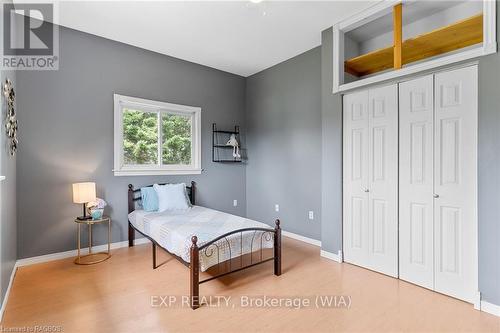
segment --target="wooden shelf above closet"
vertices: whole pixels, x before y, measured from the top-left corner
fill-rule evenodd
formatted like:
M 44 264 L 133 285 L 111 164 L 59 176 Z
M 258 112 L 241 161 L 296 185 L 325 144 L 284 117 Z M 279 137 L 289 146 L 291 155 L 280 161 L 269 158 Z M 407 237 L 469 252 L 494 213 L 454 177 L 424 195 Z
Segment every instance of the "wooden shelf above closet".
M 483 42 L 483 15 L 479 14 L 415 37 L 406 40 L 402 42 L 402 63 L 403 65 L 477 44 Z M 394 46 L 389 46 L 345 61 L 344 66 L 345 72 L 349 73 L 355 76 L 359 77 L 394 68 Z

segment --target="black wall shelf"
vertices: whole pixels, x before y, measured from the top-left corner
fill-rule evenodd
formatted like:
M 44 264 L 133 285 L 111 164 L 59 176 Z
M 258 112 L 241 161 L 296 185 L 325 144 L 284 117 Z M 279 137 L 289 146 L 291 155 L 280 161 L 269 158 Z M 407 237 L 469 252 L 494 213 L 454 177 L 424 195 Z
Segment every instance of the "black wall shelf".
M 226 144 L 232 134 L 236 135 L 237 140 L 241 145 L 240 136 L 240 131 L 239 126 L 235 126 L 234 131 L 222 130 L 217 129 L 216 123 L 213 123 L 212 148 L 212 161 L 222 163 L 240 163 L 242 162 L 241 158 L 236 158 L 232 157 L 232 151 L 233 147 Z M 240 155 L 241 153 L 241 146 L 240 148 Z

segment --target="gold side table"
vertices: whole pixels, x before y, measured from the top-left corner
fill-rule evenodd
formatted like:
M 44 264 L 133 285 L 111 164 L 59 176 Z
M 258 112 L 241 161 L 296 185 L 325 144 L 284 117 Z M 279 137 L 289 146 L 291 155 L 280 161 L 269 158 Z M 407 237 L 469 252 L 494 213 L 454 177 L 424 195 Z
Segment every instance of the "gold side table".
M 81 220 L 75 219 L 75 224 L 76 222 L 78 227 L 77 232 L 77 257 L 74 262 L 80 265 L 89 265 L 99 263 L 105 261 L 111 257 L 110 249 L 111 231 L 111 218 L 104 216 L 100 219 L 96 220 L 91 219 L 87 220 Z M 108 248 L 107 252 L 102 252 L 92 253 L 92 226 L 95 224 L 103 224 L 108 222 Z M 81 255 L 81 243 L 80 239 L 81 233 L 81 225 L 88 225 L 88 254 L 84 255 Z

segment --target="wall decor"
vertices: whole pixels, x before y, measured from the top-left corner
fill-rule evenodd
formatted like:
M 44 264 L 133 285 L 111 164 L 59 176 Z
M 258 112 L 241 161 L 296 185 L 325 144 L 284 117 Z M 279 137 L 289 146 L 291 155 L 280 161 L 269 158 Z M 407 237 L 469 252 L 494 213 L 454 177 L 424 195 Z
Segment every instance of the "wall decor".
M 9 149 L 11 156 L 14 156 L 17 150 L 18 144 L 17 133 L 18 125 L 15 111 L 14 106 L 15 98 L 15 94 L 12 82 L 7 78 L 3 86 L 3 93 L 6 99 L 7 103 L 7 114 L 5 119 L 5 123 L 6 133 L 10 141 L 9 144 Z
M 240 142 L 240 130 L 239 126 L 234 126 L 234 131 L 228 130 L 218 130 L 216 125 L 217 124 L 213 123 L 212 148 L 212 162 L 233 163 L 242 162 L 242 157 L 240 153 L 241 149 L 239 142 Z M 226 152 L 232 152 L 232 156 L 229 154 Z
M 236 158 L 241 158 L 241 156 L 239 152 L 239 143 L 236 137 L 236 133 L 235 135 L 234 133 L 230 135 L 230 138 L 226 144 L 228 146 L 234 147 L 233 148 L 233 157 Z

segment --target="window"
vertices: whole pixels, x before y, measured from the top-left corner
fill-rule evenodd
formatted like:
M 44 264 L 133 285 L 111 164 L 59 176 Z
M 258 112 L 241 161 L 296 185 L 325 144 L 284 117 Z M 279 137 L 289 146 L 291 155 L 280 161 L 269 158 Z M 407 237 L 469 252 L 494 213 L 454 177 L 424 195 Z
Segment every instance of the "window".
M 197 107 L 185 106 L 130 97 L 114 94 L 114 176 L 147 175 L 201 174 L 201 109 Z

